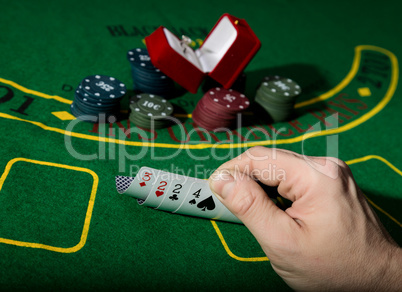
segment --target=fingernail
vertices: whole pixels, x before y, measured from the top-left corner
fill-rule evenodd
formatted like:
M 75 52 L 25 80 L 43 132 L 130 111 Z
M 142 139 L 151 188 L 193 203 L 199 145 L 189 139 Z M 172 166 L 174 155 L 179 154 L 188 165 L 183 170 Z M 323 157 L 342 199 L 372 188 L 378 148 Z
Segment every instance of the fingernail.
M 236 184 L 234 178 L 229 171 L 230 170 L 221 170 L 214 172 L 209 179 L 209 184 L 212 192 L 219 198 L 220 198 L 224 199 L 234 191 L 235 185 Z

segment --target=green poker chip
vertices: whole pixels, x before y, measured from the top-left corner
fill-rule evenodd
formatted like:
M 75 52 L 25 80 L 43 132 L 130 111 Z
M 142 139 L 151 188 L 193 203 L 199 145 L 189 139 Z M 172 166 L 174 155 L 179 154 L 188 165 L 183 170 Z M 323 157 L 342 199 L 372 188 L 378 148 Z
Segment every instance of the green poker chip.
M 165 99 L 159 96 L 151 94 L 140 94 L 141 95 L 137 96 L 138 100 L 137 105 L 141 112 L 145 113 L 149 116 L 170 116 L 173 112 L 173 105 Z
M 296 82 L 289 78 L 278 76 L 265 76 L 261 85 L 261 87 L 267 91 L 269 93 L 276 96 L 288 97 L 289 98 L 294 98 L 300 95 L 301 93 L 301 87 Z
M 129 118 L 131 122 L 132 122 L 137 126 L 148 129 L 152 129 L 153 128 L 158 129 L 166 127 L 169 123 L 162 121 L 163 120 L 149 119 L 147 120 L 141 117 L 142 116 L 138 116 L 136 117 L 132 116 Z
M 255 102 L 260 105 L 263 110 L 269 115 L 274 122 L 282 122 L 288 120 L 292 116 L 296 99 L 301 93 L 301 87 L 296 82 L 289 78 L 278 76 L 265 76 L 263 79 L 256 93 Z
M 152 94 L 139 94 L 130 98 L 130 106 L 131 112 L 129 117 L 130 121 L 137 125 L 137 126 L 149 129 L 154 128 L 158 129 L 163 128 L 170 125 L 171 121 L 169 118 L 173 112 L 173 105 L 168 101 L 160 96 Z

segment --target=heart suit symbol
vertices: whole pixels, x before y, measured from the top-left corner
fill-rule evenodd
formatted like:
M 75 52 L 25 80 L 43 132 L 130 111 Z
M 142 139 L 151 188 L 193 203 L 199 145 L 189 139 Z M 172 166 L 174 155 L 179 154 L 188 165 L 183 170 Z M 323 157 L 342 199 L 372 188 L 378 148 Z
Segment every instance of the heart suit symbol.
M 163 195 L 165 193 L 163 192 L 158 190 L 158 191 L 155 192 L 156 196 L 159 197 Z

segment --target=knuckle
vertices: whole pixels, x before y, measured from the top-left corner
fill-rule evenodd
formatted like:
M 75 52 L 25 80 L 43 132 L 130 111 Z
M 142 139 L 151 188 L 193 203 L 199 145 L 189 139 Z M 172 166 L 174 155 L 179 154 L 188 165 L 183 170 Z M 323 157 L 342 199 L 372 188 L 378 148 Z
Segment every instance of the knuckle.
M 342 160 L 338 158 L 333 158 L 335 163 L 339 165 L 340 167 L 344 168 L 349 169 L 348 165 Z
M 323 174 L 328 177 L 334 180 L 342 190 L 346 188 L 349 187 L 351 180 L 353 177 L 352 173 L 349 167 L 345 162 L 340 159 L 331 157 L 332 158 L 327 158 L 325 164 L 321 169 Z
M 242 158 L 244 158 L 246 163 L 249 164 L 251 164 L 256 161 L 268 160 L 270 155 L 271 157 L 272 151 L 270 148 L 268 148 L 261 146 L 255 146 L 251 148 L 250 148 L 244 152 L 244 155 L 242 155 Z
M 339 175 L 340 167 L 337 163 L 333 161 L 327 160 L 326 165 L 325 163 L 324 169 L 327 175 L 330 175 L 332 177 L 337 177 Z
M 254 156 L 259 156 L 263 153 L 266 153 L 268 150 L 268 148 L 261 146 L 253 146 L 245 151 L 246 156 L 249 158 L 256 157 Z

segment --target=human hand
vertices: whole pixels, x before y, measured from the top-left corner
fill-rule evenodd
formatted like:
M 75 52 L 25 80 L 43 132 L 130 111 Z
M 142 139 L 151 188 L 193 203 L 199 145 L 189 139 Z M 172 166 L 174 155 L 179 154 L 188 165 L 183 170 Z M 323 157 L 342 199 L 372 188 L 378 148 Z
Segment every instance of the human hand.
M 290 151 L 260 147 L 254 147 L 219 167 L 209 179 L 210 188 L 227 208 L 242 221 L 255 237 L 270 260 L 272 267 L 291 288 L 298 290 L 352 290 L 357 291 L 372 290 L 401 290 L 402 251 L 386 231 L 369 205 L 355 182 L 348 166 L 339 159 L 327 157 L 309 157 L 300 155 Z M 277 186 L 280 195 L 293 202 L 291 207 L 283 211 L 276 206 L 258 184 L 255 179 L 269 186 Z

